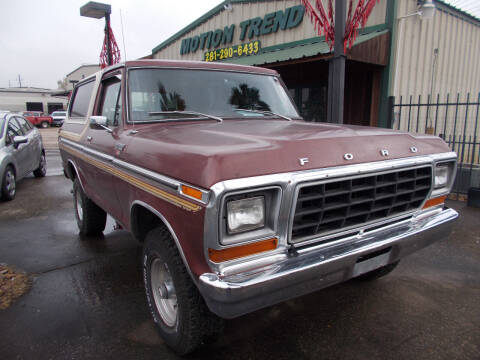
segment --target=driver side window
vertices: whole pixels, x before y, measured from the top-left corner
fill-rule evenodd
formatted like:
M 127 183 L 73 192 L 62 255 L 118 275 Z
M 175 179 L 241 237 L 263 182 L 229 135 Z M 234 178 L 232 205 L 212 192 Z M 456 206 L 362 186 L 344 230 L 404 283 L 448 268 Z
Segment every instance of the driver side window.
M 6 140 L 6 144 L 9 145 L 13 143 L 13 140 L 15 136 L 23 136 L 24 134 L 17 122 L 13 117 L 9 122 L 8 128 L 7 129 Z
M 122 118 L 121 75 L 119 74 L 109 78 L 103 82 L 103 98 L 100 115 L 106 116 L 107 120 L 107 126 L 117 127 Z

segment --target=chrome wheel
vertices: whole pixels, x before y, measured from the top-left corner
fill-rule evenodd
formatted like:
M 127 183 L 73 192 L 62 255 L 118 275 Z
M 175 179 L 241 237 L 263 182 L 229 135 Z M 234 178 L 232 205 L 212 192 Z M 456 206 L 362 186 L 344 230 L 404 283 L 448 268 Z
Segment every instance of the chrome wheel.
M 177 321 L 178 306 L 176 293 L 172 278 L 167 265 L 158 258 L 157 258 L 152 262 L 150 270 L 151 272 L 150 276 L 151 286 L 156 307 L 164 323 L 169 327 L 173 327 Z
M 78 187 L 76 191 L 75 202 L 75 206 L 78 218 L 81 222 L 83 219 L 83 212 L 82 195 L 79 188 L 78 190 Z
M 9 196 L 12 197 L 15 195 L 16 187 L 15 174 L 14 174 L 12 169 L 8 168 L 5 177 L 5 186 Z

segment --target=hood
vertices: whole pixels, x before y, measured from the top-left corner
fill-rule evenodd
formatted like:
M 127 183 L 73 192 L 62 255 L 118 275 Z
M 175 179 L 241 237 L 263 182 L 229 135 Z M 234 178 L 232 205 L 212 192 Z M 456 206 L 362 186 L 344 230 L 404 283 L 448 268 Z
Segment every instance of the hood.
M 444 141 L 434 136 L 415 136 L 411 134 L 386 129 L 356 126 L 348 126 L 320 123 L 310 123 L 302 121 L 244 119 L 240 120 L 226 120 L 221 123 L 207 122 L 171 123 L 162 123 L 134 126 L 138 133 L 130 137 L 124 156 L 125 160 L 154 171 L 207 189 L 217 182 L 230 179 L 354 164 L 388 160 L 451 151 Z M 345 154 L 353 155 L 352 160 L 345 160 Z M 302 165 L 300 159 L 309 158 L 307 162 Z M 388 150 L 388 156 L 382 155 L 382 150 Z M 411 147 L 417 148 L 417 153 L 412 153 Z

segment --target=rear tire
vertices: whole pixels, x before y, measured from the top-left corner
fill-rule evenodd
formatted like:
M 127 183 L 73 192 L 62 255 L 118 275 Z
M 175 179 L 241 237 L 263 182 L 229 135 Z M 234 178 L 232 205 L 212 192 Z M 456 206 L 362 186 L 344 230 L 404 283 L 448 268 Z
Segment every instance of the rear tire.
M 143 270 L 146 293 L 149 307 L 160 334 L 168 346 L 179 355 L 185 355 L 197 349 L 200 345 L 216 338 L 223 330 L 223 320 L 209 311 L 201 295 L 188 274 L 178 250 L 168 230 L 162 226 L 150 231 L 146 237 L 143 253 Z
M 399 263 L 399 261 L 392 263 L 384 266 L 380 268 L 374 270 L 361 275 L 355 278 L 355 280 L 362 281 L 372 281 L 387 275 L 394 270 Z
M 16 194 L 16 181 L 15 172 L 12 166 L 8 165 L 5 170 L 4 174 L 2 178 L 1 189 L 1 194 L 3 199 L 7 201 L 10 201 L 14 199 Z
M 76 218 L 78 227 L 81 235 L 90 236 L 101 234 L 105 228 L 107 215 L 105 211 L 96 205 L 92 200 L 85 195 L 77 177 L 75 179 L 73 185 L 73 192 L 75 216 Z
M 40 177 L 44 177 L 46 174 L 47 170 L 46 165 L 46 160 L 45 155 L 42 151 L 40 162 L 38 168 L 33 171 L 34 176 L 38 178 Z

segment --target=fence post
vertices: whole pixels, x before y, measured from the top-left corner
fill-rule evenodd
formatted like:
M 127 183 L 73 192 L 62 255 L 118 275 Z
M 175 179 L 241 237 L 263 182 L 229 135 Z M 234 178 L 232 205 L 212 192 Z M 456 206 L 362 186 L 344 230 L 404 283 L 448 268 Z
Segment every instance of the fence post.
M 419 129 L 420 110 L 421 108 L 421 95 L 419 95 L 417 107 L 417 118 L 416 131 L 414 132 L 418 133 Z
M 394 117 L 394 112 L 395 100 L 395 96 L 389 96 L 388 99 L 388 109 L 389 109 L 387 121 L 387 128 L 393 129 Z
M 438 114 L 439 101 L 440 95 L 441 94 L 437 93 L 436 109 L 435 120 L 434 133 L 436 136 L 437 132 L 437 128 Z

